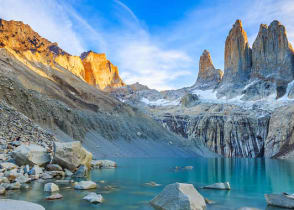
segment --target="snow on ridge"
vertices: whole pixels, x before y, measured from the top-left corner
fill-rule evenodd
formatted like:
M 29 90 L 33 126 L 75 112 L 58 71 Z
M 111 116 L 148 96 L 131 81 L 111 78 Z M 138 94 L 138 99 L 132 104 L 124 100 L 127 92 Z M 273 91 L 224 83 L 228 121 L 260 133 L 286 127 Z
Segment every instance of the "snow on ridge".
M 150 100 L 144 97 L 140 99 L 140 101 L 148 105 L 155 106 L 174 106 L 179 105 L 179 100 L 172 101 L 164 99 L 158 99 L 154 101 L 150 101 Z

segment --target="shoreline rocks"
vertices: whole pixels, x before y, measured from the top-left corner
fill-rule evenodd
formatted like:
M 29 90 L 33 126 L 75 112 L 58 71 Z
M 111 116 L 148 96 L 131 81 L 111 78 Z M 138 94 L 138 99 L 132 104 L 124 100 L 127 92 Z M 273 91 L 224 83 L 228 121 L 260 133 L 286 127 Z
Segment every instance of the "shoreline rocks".
M 59 189 L 58 185 L 57 185 L 53 183 L 48 183 L 44 185 L 44 191 L 47 192 L 55 192 L 59 191 Z
M 93 192 L 92 192 L 88 194 L 82 199 L 85 200 L 86 200 L 90 202 L 91 203 L 102 203 L 104 199 L 103 198 L 101 194 L 97 194 Z
M 85 190 L 92 189 L 96 189 L 97 185 L 95 182 L 91 181 L 81 181 L 79 182 L 75 182 L 74 185 L 74 189 L 79 190 Z

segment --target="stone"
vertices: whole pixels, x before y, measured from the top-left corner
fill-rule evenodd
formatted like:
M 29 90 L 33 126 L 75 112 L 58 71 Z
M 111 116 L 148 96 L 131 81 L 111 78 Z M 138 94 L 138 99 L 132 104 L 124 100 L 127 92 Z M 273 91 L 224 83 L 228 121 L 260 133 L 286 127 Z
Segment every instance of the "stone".
M 184 169 L 188 170 L 192 170 L 193 168 L 193 166 L 185 166 Z
M 9 181 L 7 177 L 0 177 L 0 184 L 3 183 L 9 183 Z
M 85 80 L 88 84 L 92 85 L 101 89 L 104 89 L 110 87 L 115 88 L 125 86 L 124 82 L 122 80 L 119 75 L 118 68 L 112 64 L 109 60 L 107 60 L 106 56 L 103 52 L 102 54 L 96 53 L 92 51 L 88 51 L 81 54 L 82 61 L 85 69 Z
M 21 176 L 18 176 L 15 180 L 21 184 L 27 183 L 31 182 L 31 179 L 28 177 L 24 175 L 19 175 Z
M 61 178 L 65 177 L 65 172 L 61 171 L 46 171 L 46 173 L 50 174 L 52 177 L 57 178 Z
M 199 97 L 195 94 L 194 94 L 189 93 L 185 95 L 181 98 L 180 103 L 183 107 L 189 107 L 194 106 L 194 105 L 199 103 Z
M 75 141 L 73 142 L 69 142 L 65 143 L 55 142 L 54 145 L 54 156 L 53 161 L 63 167 L 68 169 L 72 171 L 74 170 L 81 165 L 85 165 L 89 168 L 91 167 L 92 155 L 92 153 L 88 152 L 85 148 L 84 149 L 79 141 Z
M 153 181 L 151 181 L 144 184 L 150 186 L 154 187 L 161 186 L 161 184 L 159 184 Z
M 18 200 L 4 199 L 0 199 L 0 209 L 11 210 L 45 210 L 45 208 L 38 204 L 37 204 L 30 202 Z
M 41 168 L 37 165 L 36 165 L 27 173 L 30 175 L 41 175 L 43 173 L 43 169 Z
M 251 55 L 251 50 L 248 43 L 247 35 L 243 28 L 240 20 L 236 20 L 236 21 L 229 33 L 226 39 L 225 46 L 225 56 L 224 73 L 222 81 L 222 84 L 229 83 L 235 84 L 242 83 L 246 82 L 250 77 L 252 60 Z
M 92 189 L 96 189 L 97 185 L 95 182 L 91 181 L 79 181 L 81 182 L 76 182 L 74 185 L 74 189 L 79 190 L 85 190 Z
M 278 21 L 274 20 L 268 27 L 266 24 L 261 24 L 259 30 L 257 37 L 254 42 L 252 46 L 252 78 L 256 78 L 260 79 L 271 78 L 275 80 L 283 80 L 289 82 L 293 80 L 293 76 L 294 62 L 293 63 L 294 56 L 294 52 L 292 46 L 288 40 L 286 30 L 284 26 Z
M 21 188 L 21 184 L 19 182 L 15 182 L 10 184 L 6 184 L 4 185 L 6 189 L 7 190 L 17 190 Z
M 0 195 L 4 195 L 6 193 L 6 189 L 2 186 L 0 186 Z
M 273 206 L 284 208 L 293 209 L 294 207 L 294 196 L 281 194 L 265 194 L 265 198 L 268 205 Z
M 215 69 L 210 54 L 207 50 L 204 50 L 202 55 L 201 55 L 199 63 L 199 67 L 198 76 L 196 82 L 194 86 L 195 87 L 198 89 L 212 89 L 217 87 L 221 81 L 222 80 L 223 72 L 219 69 Z
M 66 169 L 64 170 L 65 172 L 65 176 L 67 177 L 71 177 L 73 174 L 70 170 Z
M 46 180 L 47 179 L 51 179 L 54 177 L 50 174 L 45 172 L 45 174 L 44 172 L 41 176 L 41 178 Z
M 183 210 L 181 209 L 190 210 L 203 210 L 206 208 L 206 204 L 204 199 L 201 194 L 199 194 L 192 184 L 178 183 L 173 183 L 175 184 L 170 184 L 165 187 L 162 192 L 150 201 L 150 204 L 155 208 L 161 209 L 164 210 Z
M 208 185 L 202 188 L 206 189 L 210 189 L 225 190 L 230 190 L 231 188 L 229 182 L 226 182 L 222 183 L 216 183 L 209 185 Z
M 75 177 L 80 177 L 80 178 L 88 176 L 89 172 L 86 166 L 85 165 L 81 165 L 78 169 L 73 175 Z
M 109 160 L 94 160 L 91 162 L 91 166 L 94 168 L 116 168 L 117 166 L 116 162 Z
M 0 168 L 2 169 L 9 170 L 18 168 L 18 166 L 13 163 L 9 162 L 3 162 L 1 163 L 0 164 Z
M 47 164 L 46 166 L 46 170 L 49 171 L 63 171 L 62 167 L 60 165 L 56 164 Z
M 61 194 L 57 193 L 46 197 L 46 200 L 53 200 L 62 199 L 63 197 Z
M 22 144 L 22 145 L 18 147 L 13 151 L 12 155 L 18 165 L 24 165 L 28 164 L 32 166 L 35 165 L 42 166 L 49 162 L 50 162 L 50 156 L 46 149 L 36 144 L 32 144 L 28 145 Z
M 59 189 L 58 185 L 57 185 L 53 183 L 48 183 L 44 185 L 44 191 L 47 192 L 55 192 L 59 191 Z
M 205 199 L 205 203 L 209 205 L 215 204 L 217 202 L 207 199 L 206 197 Z
M 97 194 L 93 192 L 92 192 L 88 194 L 82 199 L 89 201 L 91 203 L 101 203 L 103 202 L 103 198 L 101 194 Z

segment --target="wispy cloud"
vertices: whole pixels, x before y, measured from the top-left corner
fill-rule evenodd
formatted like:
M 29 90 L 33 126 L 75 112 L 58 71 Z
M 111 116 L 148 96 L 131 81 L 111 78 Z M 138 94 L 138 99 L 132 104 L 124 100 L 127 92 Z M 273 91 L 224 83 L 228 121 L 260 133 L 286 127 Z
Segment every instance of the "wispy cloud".
M 236 19 L 242 19 L 244 28 L 247 32 L 249 41 L 252 45 L 258 31 L 260 22 L 269 24 L 274 19 L 280 20 L 287 28 L 289 41 L 294 42 L 294 0 L 249 0 L 245 1 L 239 0 L 232 0 L 226 1 L 216 0 L 212 3 L 205 3 L 184 13 L 181 19 L 171 21 L 163 27 L 151 30 L 145 22 L 137 17 L 136 13 L 120 0 L 106 1 L 112 5 L 111 11 L 107 11 L 108 16 L 115 20 L 115 24 L 98 13 L 92 16 L 81 12 L 83 1 L 79 0 L 72 0 L 62 1 L 52 0 L 48 1 L 44 0 L 0 0 L 0 16 L 5 19 L 22 20 L 43 36 L 52 41 L 58 42 L 60 46 L 70 53 L 78 55 L 83 51 L 93 49 L 99 52 L 105 52 L 110 60 L 119 67 L 122 78 L 128 83 L 138 82 L 160 90 L 177 88 L 192 85 L 196 79 L 198 68 L 199 57 L 204 49 L 208 49 L 211 53 L 214 64 L 218 68 L 223 68 L 224 59 L 224 43 L 229 30 Z M 75 3 L 80 3 L 79 7 L 74 7 Z

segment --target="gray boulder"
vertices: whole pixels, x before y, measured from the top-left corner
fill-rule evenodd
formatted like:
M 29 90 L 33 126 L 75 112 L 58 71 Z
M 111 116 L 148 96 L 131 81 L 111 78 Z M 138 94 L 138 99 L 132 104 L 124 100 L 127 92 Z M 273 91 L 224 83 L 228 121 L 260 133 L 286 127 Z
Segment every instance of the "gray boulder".
M 1 163 L 0 164 L 0 168 L 2 169 L 9 170 L 18 168 L 18 166 L 13 163 L 9 162 L 3 162 Z
M 0 186 L 0 195 L 4 195 L 6 193 L 6 189 L 2 186 Z
M 57 164 L 50 164 L 46 165 L 46 170 L 49 171 L 62 171 L 63 170 L 61 166 Z
M 268 205 L 279 207 L 293 209 L 294 207 L 294 195 L 275 194 L 265 194 L 265 198 Z
M 80 177 L 80 178 L 88 176 L 89 172 L 87 167 L 85 165 L 81 165 L 78 169 L 73 175 L 75 177 Z
M 90 193 L 83 198 L 85 200 L 89 201 L 91 203 L 101 203 L 103 202 L 103 198 L 101 194 L 97 194 L 93 192 Z
M 62 199 L 63 197 L 61 194 L 57 193 L 46 197 L 46 200 L 53 200 Z
M 50 155 L 45 148 L 35 144 L 32 144 L 28 145 L 22 144 L 13 151 L 12 155 L 18 165 L 27 165 L 25 164 L 33 165 L 37 165 L 42 166 L 49 162 L 50 162 Z
M 97 185 L 95 182 L 91 181 L 79 181 L 81 182 L 77 182 L 74 184 L 74 188 L 78 190 L 83 190 L 94 189 L 98 186 Z
M 4 199 L 0 199 L 0 209 L 11 210 L 45 210 L 45 208 L 40 205 L 33 203 L 25 201 L 17 200 Z
M 54 144 L 54 156 L 53 161 L 63 167 L 68 169 L 72 171 L 74 170 L 81 165 L 85 165 L 89 168 L 91 167 L 92 155 L 92 153 L 88 152 L 85 148 L 84 149 L 79 141 L 75 141 L 73 142 L 64 143 L 56 142 Z
M 226 183 L 216 183 L 203 187 L 205 189 L 211 189 L 226 190 L 230 190 L 231 188 L 229 182 L 224 182 Z
M 45 183 L 44 190 L 46 192 L 55 192 L 59 191 L 59 189 L 58 185 L 57 185 L 53 183 L 47 183 L 46 185 Z
M 206 208 L 206 204 L 204 199 L 201 194 L 199 194 L 192 184 L 176 183 L 174 183 L 166 186 L 161 193 L 151 200 L 150 203 L 154 208 L 165 210 L 203 210 Z

